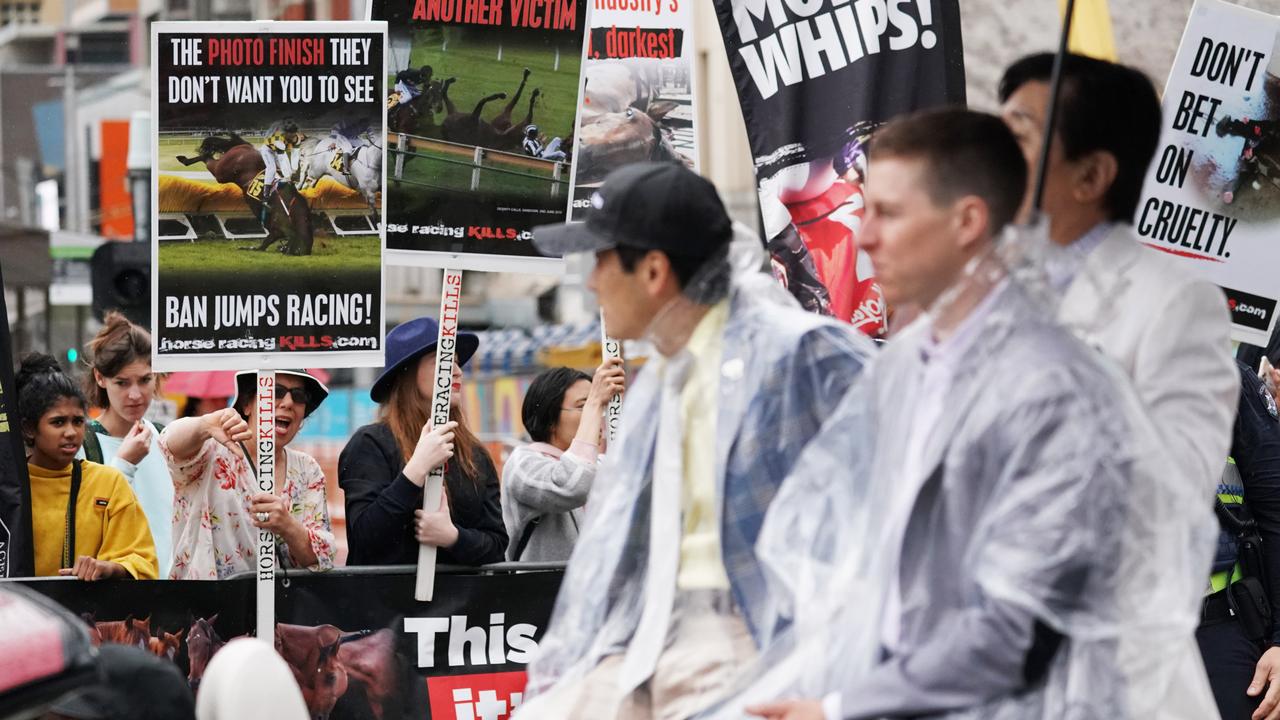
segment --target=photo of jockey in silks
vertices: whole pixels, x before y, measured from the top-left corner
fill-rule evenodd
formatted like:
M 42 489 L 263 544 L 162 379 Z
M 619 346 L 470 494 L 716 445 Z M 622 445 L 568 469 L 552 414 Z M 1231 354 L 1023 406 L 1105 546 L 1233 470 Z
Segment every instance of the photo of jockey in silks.
M 1245 142 L 1238 161 L 1236 174 L 1222 194 L 1223 203 L 1231 204 L 1235 201 L 1237 192 L 1247 183 L 1255 190 L 1261 190 L 1264 179 L 1280 186 L 1280 146 L 1276 142 L 1280 135 L 1280 122 L 1272 120 L 1252 120 L 1248 118 L 1234 119 L 1228 116 L 1223 118 L 1216 126 L 1217 137 L 1234 136 L 1244 138 Z
M 841 319 L 872 338 L 881 336 L 886 330 L 886 306 L 867 253 L 857 247 L 856 236 L 861 226 L 864 208 L 861 188 L 865 177 L 865 137 L 859 136 L 847 141 L 836 155 L 819 157 L 785 167 L 761 184 L 761 208 L 773 274 L 807 310 Z
M 389 99 L 388 105 L 389 109 L 401 104 L 408 105 L 421 94 L 431 81 L 432 70 L 428 65 L 418 68 L 408 68 L 398 71 L 395 78 L 395 88 Z
M 350 181 L 349 186 L 353 188 L 359 187 L 351 172 L 352 163 L 360 148 L 366 144 L 363 137 L 370 129 L 367 120 L 347 118 L 339 121 L 332 126 L 330 130 L 329 139 L 336 148 L 338 152 L 333 164 L 334 170 L 347 176 Z
M 269 199 L 281 182 L 294 183 L 297 170 L 299 166 L 299 146 L 303 138 L 296 123 L 291 120 L 282 120 L 269 129 L 259 151 L 265 165 L 262 196 L 263 204 L 263 220 L 265 224 Z

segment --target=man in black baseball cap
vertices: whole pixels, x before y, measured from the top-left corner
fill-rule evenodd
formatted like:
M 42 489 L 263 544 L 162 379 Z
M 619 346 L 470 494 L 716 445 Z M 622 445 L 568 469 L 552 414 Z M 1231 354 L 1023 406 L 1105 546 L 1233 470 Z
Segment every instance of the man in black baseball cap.
M 516 716 L 520 720 L 648 719 L 696 715 L 734 684 L 756 654 L 770 613 L 764 570 L 753 550 L 764 516 L 788 470 L 858 376 L 871 344 L 848 326 L 803 311 L 767 274 L 734 277 L 728 258 L 733 225 L 712 184 L 679 164 L 639 163 L 612 172 L 594 195 L 586 223 L 535 229 L 534 243 L 548 255 L 594 252 L 596 261 L 587 285 L 598 296 L 608 334 L 619 339 L 650 339 L 657 351 L 628 393 L 617 436 L 606 461 L 609 483 L 592 492 L 593 513 L 581 530 L 542 652 L 531 667 L 526 699 Z
M 591 209 L 584 223 L 545 226 L 535 229 L 534 244 L 545 255 L 562 256 L 586 252 L 595 253 L 597 261 L 587 287 L 597 295 L 610 336 L 622 339 L 641 339 L 651 327 L 661 335 L 652 339 L 661 346 L 669 341 L 679 345 L 675 324 L 691 331 L 688 322 L 675 323 L 674 311 L 682 309 L 686 320 L 696 321 L 701 315 L 697 308 L 676 302 L 682 294 L 705 307 L 724 297 L 728 270 L 727 251 L 733 233 L 731 220 L 713 184 L 679 164 L 648 162 L 629 165 L 612 172 L 590 199 Z M 665 310 L 664 324 L 652 323 Z

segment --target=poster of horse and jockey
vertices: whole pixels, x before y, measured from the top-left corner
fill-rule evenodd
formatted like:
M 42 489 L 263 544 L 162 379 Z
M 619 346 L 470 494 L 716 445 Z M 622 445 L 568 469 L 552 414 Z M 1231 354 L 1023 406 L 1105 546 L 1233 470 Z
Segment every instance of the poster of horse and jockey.
M 1193 8 L 1164 95 L 1164 129 L 1155 160 L 1150 167 L 1133 226 L 1148 246 L 1177 258 L 1188 269 L 1219 285 L 1225 292 L 1232 317 L 1233 339 L 1265 346 L 1275 322 L 1278 301 L 1272 269 L 1280 259 L 1275 239 L 1280 227 L 1280 18 L 1216 0 L 1200 0 Z
M 384 240 L 379 228 L 383 207 L 385 119 L 385 24 L 367 23 L 158 23 L 153 26 L 154 87 L 153 290 L 156 368 L 160 370 L 381 365 L 383 332 L 382 259 Z
M 519 3 L 445 2 L 438 0 L 372 0 L 370 17 L 388 22 L 387 248 L 389 262 L 493 271 L 554 270 L 560 262 L 540 257 L 531 242 L 533 226 L 563 221 L 568 203 L 581 58 L 587 1 L 569 0 Z
M 713 0 L 735 81 L 753 155 L 765 234 L 775 276 L 806 309 L 845 321 L 874 338 L 886 331 L 887 310 L 868 255 L 855 244 L 864 213 L 865 147 L 875 129 L 896 116 L 934 106 L 965 103 L 964 63 L 958 0 L 922 0 L 914 2 L 807 3 L 803 10 L 794 3 L 745 3 L 738 0 Z
M 574 138 L 576 153 L 571 219 L 580 221 L 589 207 L 589 197 L 611 171 L 627 164 L 642 161 L 676 161 L 697 169 L 697 138 L 693 60 L 693 2 L 689 0 L 666 0 L 644 3 L 629 3 L 595 0 L 591 9 L 590 28 L 586 42 L 580 114 Z

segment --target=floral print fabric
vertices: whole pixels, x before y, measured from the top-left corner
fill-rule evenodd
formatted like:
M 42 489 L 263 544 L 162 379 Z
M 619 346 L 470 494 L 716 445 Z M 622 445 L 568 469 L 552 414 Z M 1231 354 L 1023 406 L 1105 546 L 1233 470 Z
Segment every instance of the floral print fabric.
M 258 530 L 251 522 L 250 501 L 257 489 L 257 480 L 246 455 L 209 439 L 191 461 L 178 462 L 169 450 L 162 433 L 160 443 L 175 485 L 173 524 L 174 552 L 170 579 L 223 579 L 235 573 L 254 570 Z M 283 483 L 277 486 L 291 513 L 306 529 L 313 550 L 319 561 L 311 570 L 332 569 L 336 553 L 327 506 L 324 475 L 317 462 L 309 455 L 285 447 L 287 465 Z M 295 567 L 286 543 L 277 534 L 277 555 L 282 567 Z

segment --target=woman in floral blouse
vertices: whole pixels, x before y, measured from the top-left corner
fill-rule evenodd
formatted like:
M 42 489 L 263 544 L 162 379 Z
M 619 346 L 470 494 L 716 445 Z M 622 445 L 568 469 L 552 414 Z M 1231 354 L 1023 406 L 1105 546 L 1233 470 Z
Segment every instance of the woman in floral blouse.
M 305 371 L 277 370 L 275 407 L 277 496 L 257 491 L 256 448 L 249 422 L 256 420 L 256 372 L 237 373 L 237 395 L 234 406 L 199 417 L 183 418 L 166 427 L 159 440 L 175 484 L 172 579 L 221 579 L 233 574 L 254 569 L 258 528 L 276 533 L 278 558 L 283 566 L 323 570 L 332 568 L 336 552 L 327 507 L 324 476 L 317 462 L 307 454 L 288 448 L 304 421 L 328 395 L 327 387 Z

